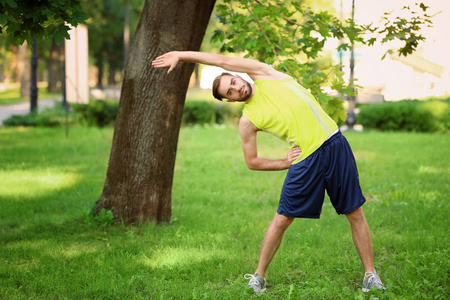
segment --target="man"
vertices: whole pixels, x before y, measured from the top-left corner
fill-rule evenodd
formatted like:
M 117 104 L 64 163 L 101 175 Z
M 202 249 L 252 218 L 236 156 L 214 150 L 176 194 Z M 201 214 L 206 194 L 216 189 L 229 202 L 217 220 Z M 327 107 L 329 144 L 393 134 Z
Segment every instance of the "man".
M 253 85 L 239 77 L 224 73 L 215 79 L 213 85 L 213 96 L 221 101 L 223 97 L 229 102 L 245 102 L 243 113 L 239 123 L 239 133 L 241 137 L 245 161 L 248 167 L 253 170 L 289 170 L 284 183 L 277 212 L 265 234 L 261 247 L 258 265 L 254 273 L 245 275 L 255 293 L 263 293 L 266 288 L 265 276 L 267 269 L 280 245 L 285 232 L 295 218 L 319 218 L 323 204 L 325 188 L 337 213 L 346 215 L 351 227 L 353 240 L 365 270 L 362 289 L 365 293 L 375 287 L 385 289 L 374 268 L 372 246 L 369 228 L 362 209 L 365 199 L 360 188 L 358 173 L 351 148 L 333 120 L 325 113 L 311 94 L 288 75 L 278 71 L 266 64 L 249 59 L 234 58 L 216 54 L 186 51 L 170 52 L 156 58 L 152 63 L 155 68 L 168 67 L 168 75 L 179 62 L 191 62 L 217 66 L 230 71 L 246 73 L 255 81 Z M 259 157 L 257 151 L 257 131 L 268 132 L 289 143 L 291 148 L 288 152 L 286 158 L 275 160 Z

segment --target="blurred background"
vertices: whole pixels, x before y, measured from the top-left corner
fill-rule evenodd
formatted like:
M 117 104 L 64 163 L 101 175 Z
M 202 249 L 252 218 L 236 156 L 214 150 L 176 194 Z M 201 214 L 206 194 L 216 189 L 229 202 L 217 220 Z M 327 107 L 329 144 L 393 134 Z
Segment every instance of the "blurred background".
M 131 42 L 144 4 L 144 0 L 91 0 L 83 2 L 83 8 L 89 17 L 85 25 L 80 25 L 70 32 L 71 39 L 59 44 L 52 40 L 38 42 L 35 47 L 37 62 L 38 99 L 41 107 L 51 106 L 54 100 L 61 101 L 63 82 L 65 78 L 68 103 L 86 103 L 97 100 L 110 100 L 117 101 L 120 97 L 120 92 L 124 69 Z M 428 0 L 424 3 L 429 6 L 432 17 L 433 26 L 422 31 L 427 40 L 420 44 L 417 51 L 406 57 L 391 54 L 381 59 L 386 51 L 396 47 L 395 43 L 370 47 L 355 44 L 354 53 L 354 75 L 359 86 L 356 103 L 380 103 L 408 99 L 447 98 L 450 88 L 450 59 L 447 53 L 450 46 L 450 35 L 446 32 L 450 25 L 450 1 Z M 0 36 L 0 105 L 24 104 L 15 107 L 17 112 L 29 111 L 28 105 L 30 94 L 31 69 L 33 53 L 33 46 L 26 43 L 18 46 L 12 44 L 6 33 Z M 353 3 L 354 17 L 356 23 L 380 25 L 381 17 L 385 12 L 393 12 L 393 15 L 400 14 L 402 6 L 415 3 L 412 1 L 393 1 L 385 0 L 373 1 L 331 0 L 313 1 L 305 0 L 305 5 L 317 10 L 327 10 L 343 20 L 351 17 Z M 187 100 L 213 101 L 210 89 L 212 80 L 221 70 L 200 65 L 196 67 L 191 79 Z M 336 50 L 339 40 L 327 42 L 322 58 L 336 64 L 341 61 L 347 79 L 350 72 L 350 51 L 339 53 Z M 224 27 L 218 21 L 214 11 L 201 47 L 201 51 L 220 53 L 221 43 L 210 41 L 215 29 Z M 216 5 L 220 4 L 222 0 L 217 0 Z M 40 100 L 53 100 L 48 102 Z

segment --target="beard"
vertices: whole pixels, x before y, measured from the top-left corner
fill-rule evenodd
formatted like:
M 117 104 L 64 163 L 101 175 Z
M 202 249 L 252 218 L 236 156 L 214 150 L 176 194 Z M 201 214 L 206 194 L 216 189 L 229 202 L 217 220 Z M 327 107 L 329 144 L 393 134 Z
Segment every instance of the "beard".
M 249 82 L 245 81 L 248 93 L 247 94 L 243 96 L 244 97 L 238 100 L 235 101 L 237 102 L 244 102 L 248 100 L 252 95 L 252 88 Z

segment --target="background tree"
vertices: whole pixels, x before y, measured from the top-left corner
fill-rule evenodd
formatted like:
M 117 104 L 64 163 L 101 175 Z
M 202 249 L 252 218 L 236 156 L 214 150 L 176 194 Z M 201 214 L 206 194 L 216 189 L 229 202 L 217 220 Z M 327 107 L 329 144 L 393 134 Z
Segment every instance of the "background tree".
M 42 0 L 38 1 L 18 0 L 0 0 L 0 34 L 6 29 L 13 38 L 14 43 L 18 45 L 23 43 L 26 38 L 31 46 L 31 39 L 36 36 L 40 40 L 55 38 L 58 45 L 62 42 L 64 37 L 69 38 L 68 32 L 69 28 L 65 23 L 66 22 L 75 27 L 82 22 L 88 17 L 83 12 L 81 8 L 81 0 Z
M 339 66 L 323 60 L 324 46 L 327 40 L 336 39 L 346 41 L 338 46 L 337 51 L 349 50 L 351 46 L 356 43 L 372 45 L 376 42 L 385 43 L 395 39 L 404 42 L 404 46 L 399 49 L 400 55 L 406 55 L 411 53 L 416 49 L 419 42 L 426 39 L 419 33 L 422 27 L 431 24 L 430 18 L 426 13 L 428 7 L 423 4 L 417 4 L 417 10 L 413 11 L 407 6 L 403 8 L 410 12 L 409 19 L 402 17 L 389 18 L 389 13 L 383 16 L 384 23 L 382 27 L 376 27 L 355 24 L 351 18 L 342 23 L 338 18 L 328 11 L 317 11 L 305 6 L 303 1 L 282 1 L 264 0 L 248 1 L 223 0 L 217 6 L 218 18 L 225 26 L 225 30 L 217 29 L 211 40 L 224 42 L 220 51 L 241 52 L 247 56 L 273 65 L 277 69 L 294 77 L 314 95 L 327 113 L 332 116 L 335 121 L 343 120 L 347 117 L 343 106 L 343 102 L 339 94 L 354 96 L 354 88 L 351 82 L 346 82 L 343 77 L 343 72 L 339 70 Z M 327 94 L 324 90 L 325 85 L 336 91 L 336 96 Z
M 152 60 L 162 53 L 174 50 L 199 50 L 215 0 L 170 1 L 166 0 L 146 0 L 142 14 L 130 49 L 130 53 L 124 76 L 120 102 L 115 128 L 112 147 L 104 189 L 102 194 L 95 207 L 95 211 L 99 212 L 103 209 L 111 210 L 115 217 L 126 222 L 138 222 L 144 220 L 169 221 L 171 214 L 171 194 L 174 168 L 178 137 L 185 97 L 190 77 L 194 68 L 194 64 L 185 64 L 176 69 L 168 76 L 164 70 L 154 69 L 151 64 Z
M 0 0 L 0 34 L 6 29 L 8 33 L 9 40 L 16 45 L 22 45 L 25 38 L 32 49 L 31 75 L 30 102 L 31 111 L 35 111 L 37 107 L 37 68 L 38 64 L 37 51 L 37 42 L 39 41 L 55 39 L 58 44 L 61 44 L 64 38 L 69 38 L 68 32 L 69 28 L 66 23 L 76 27 L 79 22 L 83 22 L 88 17 L 82 12 L 81 5 L 81 0 L 57 0 L 53 1 L 47 0 L 34 1 L 20 0 Z
M 117 84 L 117 74 L 121 74 L 124 68 L 124 44 L 125 6 L 124 0 L 92 0 L 84 3 L 83 8 L 90 17 L 87 21 L 89 32 L 89 51 L 94 63 L 97 68 L 97 87 L 102 88 L 106 77 L 108 86 Z M 130 14 L 130 33 L 133 34 L 137 25 L 138 21 L 145 0 L 128 0 Z
M 64 51 L 65 49 L 62 43 L 58 45 L 54 39 L 52 39 L 49 53 L 47 60 L 46 69 L 48 72 L 48 82 L 47 91 L 54 93 L 60 91 L 58 84 L 62 81 L 63 77 L 63 66 L 62 62 L 64 58 Z M 42 47 L 40 48 L 46 49 L 46 47 Z

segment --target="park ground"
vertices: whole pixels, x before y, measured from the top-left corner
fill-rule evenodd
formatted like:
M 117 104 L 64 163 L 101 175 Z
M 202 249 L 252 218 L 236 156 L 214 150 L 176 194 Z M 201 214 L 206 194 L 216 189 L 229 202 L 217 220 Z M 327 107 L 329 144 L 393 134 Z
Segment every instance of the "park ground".
M 67 138 L 63 128 L 0 128 L 0 299 L 338 299 L 448 299 L 450 266 L 448 224 L 450 185 L 450 139 L 448 135 L 417 133 L 345 132 L 354 150 L 367 203 L 364 208 L 373 236 L 375 264 L 387 288 L 386 294 L 377 292 L 366 295 L 361 292 L 362 270 L 345 216 L 337 216 L 327 198 L 320 220 L 296 220 L 287 232 L 283 244 L 267 274 L 268 290 L 263 296 L 252 295 L 247 288 L 243 275 L 255 271 L 260 241 L 277 207 L 278 199 L 285 172 L 255 172 L 247 169 L 243 161 L 239 137 L 235 127 L 212 126 L 208 127 L 185 127 L 181 130 L 174 177 L 171 223 L 165 224 L 124 225 L 115 223 L 110 214 L 104 213 L 94 219 L 89 212 L 102 192 L 111 144 L 113 128 L 71 127 Z M 288 147 L 269 135 L 261 134 L 259 152 L 273 158 L 284 157 Z

